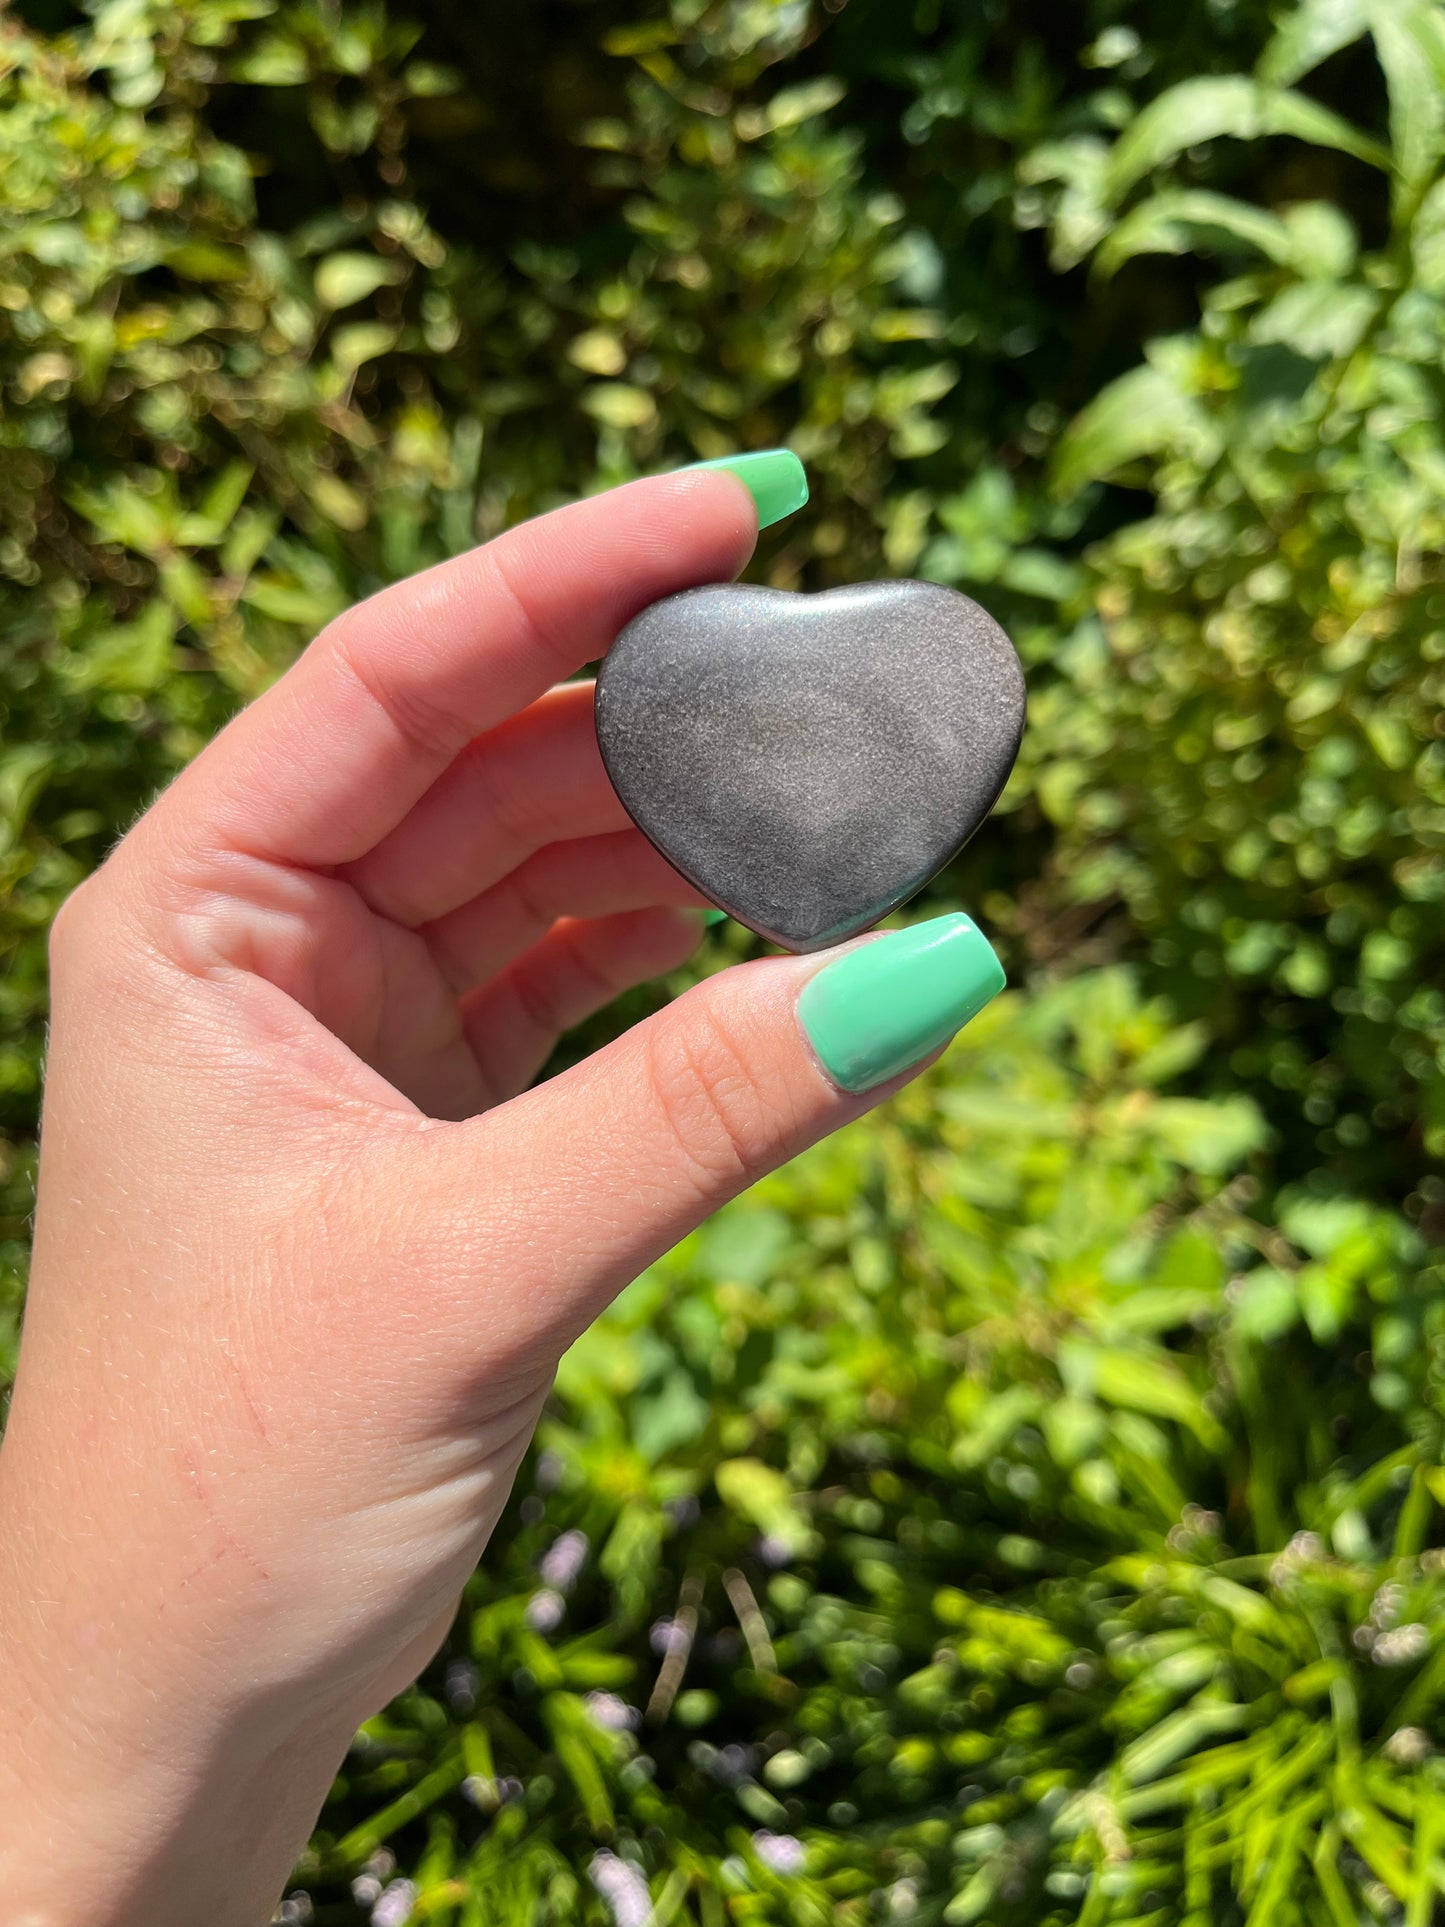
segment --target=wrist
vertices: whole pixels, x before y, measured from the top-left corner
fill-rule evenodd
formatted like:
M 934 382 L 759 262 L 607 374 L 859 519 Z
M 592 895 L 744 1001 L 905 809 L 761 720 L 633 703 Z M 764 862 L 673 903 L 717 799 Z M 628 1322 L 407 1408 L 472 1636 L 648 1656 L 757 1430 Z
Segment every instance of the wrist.
M 20 1501 L 21 1437 L 12 1432 L 0 1453 L 0 1726 L 7 1739 L 0 1753 L 0 1891 L 6 1895 L 6 1919 L 24 1927 L 162 1927 L 261 1927 L 270 1917 L 354 1733 L 356 1718 L 278 1690 L 263 1665 L 248 1662 L 239 1639 L 230 1643 L 230 1663 L 218 1666 L 212 1643 L 185 1611 L 168 1611 L 123 1545 L 99 1563 L 85 1557 L 95 1538 L 84 1519 L 72 1535 L 49 1508 Z
M 262 1927 L 270 1921 L 290 1870 L 303 1849 L 352 1735 L 316 1730 L 278 1740 L 267 1718 L 215 1720 L 178 1684 L 141 1705 L 148 1682 L 118 1678 L 125 1668 L 65 1668 L 67 1688 L 33 1689 L 34 1655 L 11 1671 L 7 1646 L 7 1677 L 0 1689 L 0 1728 L 8 1737 L 0 1769 L 0 1890 L 6 1894 L 5 1919 L 19 1927 L 192 1927 L 200 1919 L 215 1927 Z M 127 1731 L 146 1734 L 144 1743 L 121 1744 Z

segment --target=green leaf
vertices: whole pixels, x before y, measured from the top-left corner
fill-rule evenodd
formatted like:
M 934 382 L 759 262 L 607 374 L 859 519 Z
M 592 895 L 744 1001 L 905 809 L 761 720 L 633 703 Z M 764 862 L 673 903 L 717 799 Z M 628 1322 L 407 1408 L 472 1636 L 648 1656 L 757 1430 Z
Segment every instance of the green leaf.
M 1051 1453 L 1061 1466 L 1071 1467 L 1095 1451 L 1102 1440 L 1106 1429 L 1104 1417 L 1094 1401 L 1065 1396 L 1050 1400 L 1042 1411 L 1039 1420 Z
M 656 20 L 612 28 L 604 34 L 601 43 L 604 51 L 614 57 L 633 58 L 677 43 L 679 34 L 675 26 L 667 20 Z
M 634 1397 L 631 1413 L 632 1440 L 637 1450 L 648 1463 L 655 1463 L 676 1448 L 697 1438 L 706 1427 L 710 1414 L 710 1406 L 699 1394 L 689 1373 L 680 1367 L 669 1374 L 657 1392 Z
M 780 91 L 762 108 L 741 107 L 734 119 L 739 137 L 746 140 L 756 139 L 763 134 L 799 125 L 831 109 L 842 100 L 846 92 L 844 84 L 833 76 L 820 77 Z
M 1390 167 L 1390 154 L 1340 116 L 1297 93 L 1242 75 L 1192 78 L 1167 89 L 1138 114 L 1114 146 L 1103 177 L 1103 199 L 1115 206 L 1142 177 L 1191 148 L 1224 136 L 1244 140 L 1285 135 L 1348 154 L 1382 169 Z
M 750 1521 L 763 1533 L 773 1535 L 796 1552 L 805 1551 L 814 1537 L 799 1509 L 792 1489 L 784 1475 L 755 1458 L 739 1458 L 722 1461 L 714 1470 L 714 1482 L 723 1504 L 732 1512 Z
M 581 399 L 583 408 L 596 419 L 610 427 L 623 430 L 649 426 L 656 419 L 656 405 L 651 395 L 643 389 L 622 382 L 604 382 L 592 385 L 584 391 Z
M 263 38 L 232 65 L 231 72 L 237 79 L 264 87 L 284 87 L 304 84 L 309 75 L 309 61 L 304 47 L 288 36 L 272 33 Z
M 1126 1410 L 1182 1424 L 1211 1449 L 1217 1449 L 1224 1437 L 1221 1428 L 1205 1409 L 1200 1396 L 1162 1351 L 1147 1352 L 1097 1346 L 1070 1339 L 1059 1347 L 1059 1364 L 1074 1397 L 1091 1397 Z
M 462 75 L 457 69 L 431 61 L 414 60 L 403 70 L 402 81 L 413 98 L 435 98 L 455 95 L 462 91 L 465 83 Z
M 1330 56 L 1361 38 L 1367 30 L 1370 16 L 1370 0 L 1301 0 L 1284 18 L 1258 60 L 1255 72 L 1261 80 L 1289 86 L 1325 61 Z
M 1337 281 L 1348 275 L 1355 266 L 1359 241 L 1351 221 L 1337 206 L 1327 201 L 1298 202 L 1285 210 L 1282 219 L 1288 235 L 1290 263 L 1302 278 Z
M 243 462 L 233 462 L 226 465 L 208 488 L 197 513 L 182 518 L 176 540 L 189 547 L 212 547 L 222 540 L 240 510 L 254 474 L 253 467 Z
M 1340 358 L 1354 352 L 1378 309 L 1380 297 L 1366 287 L 1324 281 L 1302 283 L 1285 290 L 1256 315 L 1249 328 L 1252 339 L 1263 344 L 1279 343 L 1310 359 Z
M 1298 1291 L 1290 1277 L 1274 1268 L 1266 1266 L 1251 1270 L 1239 1284 L 1232 1308 L 1231 1326 L 1238 1337 L 1266 1344 L 1280 1336 L 1298 1322 L 1301 1308 Z
M 1438 6 L 1430 0 L 1371 0 L 1371 32 L 1389 92 L 1391 146 L 1403 193 L 1410 195 L 1430 179 L 1445 144 L 1445 28 Z
M 947 1411 L 959 1432 L 950 1454 L 954 1464 L 965 1468 L 983 1464 L 1022 1424 L 1036 1421 L 1046 1403 L 1032 1385 L 1018 1384 L 991 1394 L 967 1376 L 956 1383 L 947 1401 Z
M 412 1787 L 336 1842 L 334 1853 L 343 1864 L 362 1859 L 393 1833 L 411 1822 L 451 1791 L 464 1777 L 467 1768 L 458 1743 L 438 1764 Z
M 1171 1715 L 1124 1749 L 1119 1758 L 1119 1772 L 1126 1785 L 1141 1785 L 1159 1777 L 1168 1767 L 1207 1744 L 1239 1731 L 1249 1723 L 1249 1707 L 1213 1701 L 1202 1701 Z
M 274 537 L 280 522 L 279 514 L 257 510 L 246 510 L 235 518 L 229 526 L 219 551 L 220 564 L 225 575 L 240 578 L 248 576 Z
M 943 1090 L 938 1100 L 941 1111 L 949 1120 L 985 1137 L 1020 1137 L 1034 1140 L 1071 1139 L 1079 1130 L 1078 1112 L 1073 1105 L 1061 1104 L 975 1085 Z
M 306 485 L 308 495 L 327 521 L 339 528 L 354 532 L 364 527 L 368 519 L 369 511 L 366 500 L 342 478 L 327 470 L 318 470 L 308 478 Z
M 1434 184 L 1421 202 L 1413 224 L 1411 242 L 1415 270 L 1414 279 L 1422 289 L 1436 295 L 1445 294 L 1445 178 Z
M 332 359 L 340 370 L 353 369 L 390 351 L 397 344 L 398 329 L 379 322 L 358 322 L 336 328 L 331 337 L 330 344 Z
M 85 647 L 64 661 L 64 675 L 77 688 L 148 694 L 160 687 L 170 671 L 176 616 L 167 601 L 157 598 L 133 621 L 108 627 L 89 640 Z
M 12 837 L 21 831 L 54 766 L 56 753 L 51 745 L 39 743 L 23 743 L 0 753 L 0 821 Z
M 1077 416 L 1061 438 L 1054 461 L 1051 482 L 1057 495 L 1072 496 L 1089 481 L 1110 477 L 1141 456 L 1160 454 L 1182 440 L 1200 450 L 1213 439 L 1213 432 L 1204 411 L 1193 397 L 1183 392 L 1172 375 L 1149 364 L 1133 370 L 1108 385 Z
M 1136 1058 L 1132 1066 L 1131 1077 L 1136 1082 L 1155 1087 L 1169 1082 L 1196 1063 L 1209 1047 L 1209 1034 L 1203 1023 L 1176 1024 L 1158 1041 Z
M 1287 263 L 1293 254 L 1289 232 L 1283 221 L 1266 211 L 1229 197 L 1204 190 L 1175 190 L 1158 194 L 1132 209 L 1108 234 L 1096 252 L 1095 264 L 1100 274 L 1111 275 L 1126 261 L 1139 255 L 1155 253 L 1180 254 L 1196 250 L 1211 251 L 1240 247 L 1258 251 L 1274 262 Z
M 166 597 L 180 619 L 200 632 L 204 631 L 215 612 L 208 576 L 188 554 L 172 554 L 161 561 L 158 570 L 158 579 Z
M 82 268 L 90 257 L 91 250 L 84 231 L 78 223 L 57 221 L 26 224 L 0 239 L 0 254 L 23 253 L 48 266 Z
M 245 279 L 250 269 L 247 253 L 239 247 L 206 240 L 196 240 L 179 244 L 167 250 L 163 257 L 165 265 L 182 278 L 200 282 L 237 282 Z
M 168 550 L 177 536 L 178 523 L 173 519 L 174 495 L 157 494 L 136 483 L 117 475 L 103 491 L 77 486 L 69 492 L 68 501 L 91 522 L 102 538 L 153 558 Z
M 240 599 L 272 619 L 310 631 L 318 630 L 344 607 L 345 598 L 336 585 L 323 587 L 294 580 L 278 572 L 253 576 L 246 584 Z
M 1262 1114 L 1253 1100 L 1243 1095 L 1209 1100 L 1162 1098 L 1155 1101 L 1145 1115 L 1144 1126 L 1161 1148 L 1188 1170 L 1221 1175 L 1235 1169 L 1251 1153 L 1263 1147 L 1268 1135 Z
M 609 1832 L 615 1823 L 614 1811 L 593 1744 L 595 1730 L 574 1695 L 554 1691 L 543 1699 L 542 1712 L 558 1759 L 577 1793 L 589 1826 L 597 1834 Z
M 357 251 L 342 251 L 324 258 L 316 267 L 314 279 L 316 297 L 325 308 L 340 309 L 363 299 L 385 285 L 394 284 L 403 272 L 397 264 L 373 254 Z
M 724 1211 L 706 1225 L 700 1236 L 699 1262 L 707 1274 L 716 1279 L 757 1287 L 767 1282 L 795 1237 L 789 1218 L 780 1211 L 758 1207 L 747 1200 Z

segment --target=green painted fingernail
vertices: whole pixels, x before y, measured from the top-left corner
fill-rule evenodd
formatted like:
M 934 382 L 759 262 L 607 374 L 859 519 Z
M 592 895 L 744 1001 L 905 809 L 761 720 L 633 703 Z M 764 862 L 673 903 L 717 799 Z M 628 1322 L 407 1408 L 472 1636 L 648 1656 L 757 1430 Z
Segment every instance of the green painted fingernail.
M 807 1037 L 829 1078 L 845 1092 L 858 1093 L 884 1082 L 936 1050 L 968 1022 L 1004 987 L 1006 976 L 990 944 L 967 915 L 955 912 L 861 943 L 810 978 L 799 998 L 798 1013 Z
M 728 921 L 728 913 L 719 908 L 714 908 L 705 912 L 703 918 L 704 926 L 710 929 L 721 923 Z
M 689 470 L 726 469 L 742 481 L 755 499 L 759 530 L 767 528 L 805 505 L 810 496 L 806 476 L 801 460 L 789 449 L 780 448 L 738 454 L 688 465 Z

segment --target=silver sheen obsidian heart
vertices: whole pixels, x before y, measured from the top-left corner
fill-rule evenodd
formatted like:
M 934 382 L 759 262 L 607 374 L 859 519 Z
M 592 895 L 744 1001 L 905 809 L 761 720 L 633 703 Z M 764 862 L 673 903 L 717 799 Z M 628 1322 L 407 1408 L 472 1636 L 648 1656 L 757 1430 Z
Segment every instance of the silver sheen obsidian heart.
M 603 662 L 596 693 L 596 727 L 607 771 L 631 818 L 674 867 L 738 920 L 793 952 L 816 950 L 863 931 L 911 896 L 967 842 L 995 804 L 1016 758 L 1025 717 L 1025 686 L 1017 655 L 1003 630 L 971 598 L 917 581 L 885 581 L 806 595 L 731 583 L 689 590 L 653 603 L 625 627 Z

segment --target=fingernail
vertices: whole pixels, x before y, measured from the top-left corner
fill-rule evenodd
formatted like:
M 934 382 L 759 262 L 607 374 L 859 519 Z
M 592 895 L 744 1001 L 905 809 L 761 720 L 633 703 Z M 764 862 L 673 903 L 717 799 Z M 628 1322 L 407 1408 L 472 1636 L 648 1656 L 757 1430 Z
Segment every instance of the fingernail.
M 810 496 L 806 476 L 801 460 L 789 449 L 781 448 L 738 454 L 688 465 L 688 470 L 726 469 L 742 481 L 752 495 L 756 505 L 759 530 L 767 528 L 805 505 Z
M 720 924 L 728 921 L 728 913 L 719 908 L 713 908 L 705 912 L 703 918 L 704 927 L 710 929 Z
M 813 1049 L 829 1078 L 845 1092 L 858 1093 L 884 1082 L 931 1054 L 966 1024 L 1004 987 L 1006 976 L 991 946 L 966 914 L 952 913 L 861 943 L 810 978 L 799 997 L 798 1015 Z

